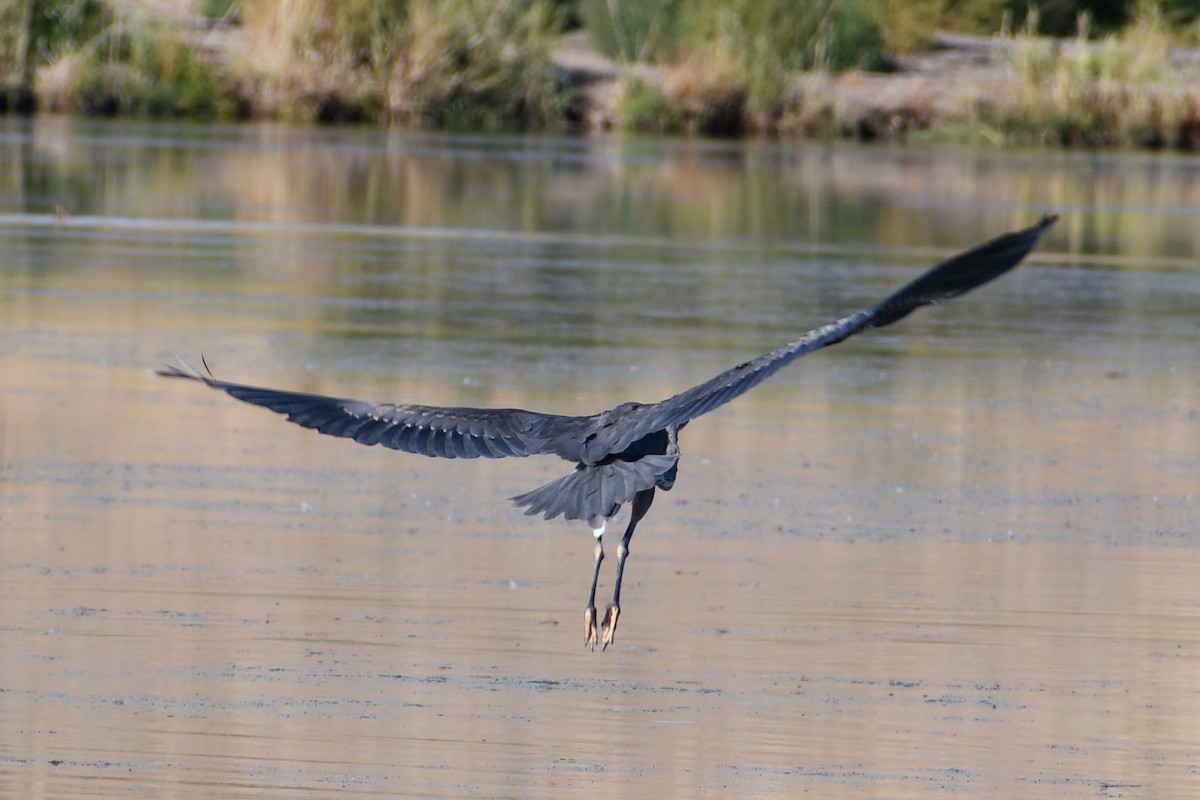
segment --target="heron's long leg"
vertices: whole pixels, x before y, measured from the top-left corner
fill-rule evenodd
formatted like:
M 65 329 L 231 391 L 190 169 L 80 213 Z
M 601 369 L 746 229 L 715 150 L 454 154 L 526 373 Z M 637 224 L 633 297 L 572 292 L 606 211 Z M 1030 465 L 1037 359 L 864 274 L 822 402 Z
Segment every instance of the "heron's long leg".
M 597 620 L 595 604 L 595 596 L 599 573 L 604 556 L 603 545 L 603 536 L 605 528 L 605 521 L 601 520 L 599 527 L 593 527 L 593 533 L 595 537 L 594 564 L 593 573 L 587 607 L 585 609 L 585 646 L 589 646 L 594 650 L 598 638 L 597 629 Z
M 612 601 L 608 608 L 602 625 L 603 629 L 602 651 L 613 642 L 620 610 L 619 603 L 624 568 L 629 549 L 629 544 L 635 528 L 648 511 L 654 499 L 655 488 L 636 493 L 631 505 L 631 517 L 618 548 L 617 568 Z

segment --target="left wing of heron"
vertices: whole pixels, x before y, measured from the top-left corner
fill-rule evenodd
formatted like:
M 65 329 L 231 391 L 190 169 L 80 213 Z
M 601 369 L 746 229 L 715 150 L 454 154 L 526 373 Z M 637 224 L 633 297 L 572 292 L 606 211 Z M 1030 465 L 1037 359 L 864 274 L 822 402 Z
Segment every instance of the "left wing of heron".
M 289 421 L 324 434 L 351 439 L 366 446 L 378 444 L 392 449 L 434 457 L 457 458 L 487 458 L 518 457 L 555 452 L 553 432 L 575 419 L 517 409 L 481 409 L 387 404 L 272 389 L 225 382 L 182 363 L 178 366 L 165 366 L 156 374 L 198 381 L 240 400 L 285 415 Z

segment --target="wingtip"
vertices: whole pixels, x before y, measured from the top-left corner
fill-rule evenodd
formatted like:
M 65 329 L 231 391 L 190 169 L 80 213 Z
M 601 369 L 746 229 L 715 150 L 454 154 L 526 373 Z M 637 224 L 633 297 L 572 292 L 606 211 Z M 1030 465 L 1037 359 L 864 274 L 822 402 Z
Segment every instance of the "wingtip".
M 211 385 L 215 379 L 209 366 L 202 353 L 200 359 L 204 371 L 202 372 L 194 367 L 181 357 L 176 356 L 179 365 L 165 364 L 154 372 L 158 375 L 165 377 L 185 378 L 202 382 Z

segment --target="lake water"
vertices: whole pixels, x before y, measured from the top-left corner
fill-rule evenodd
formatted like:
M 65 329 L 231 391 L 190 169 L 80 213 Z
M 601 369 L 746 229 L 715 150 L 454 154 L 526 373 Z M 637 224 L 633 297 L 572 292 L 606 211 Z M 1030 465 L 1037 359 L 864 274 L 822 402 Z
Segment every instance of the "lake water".
M 1181 157 L 837 145 L 446 136 L 369 130 L 106 123 L 0 118 L 0 796 L 17 798 L 210 797 L 884 797 L 1159 798 L 1193 796 L 1200 785 L 1200 160 Z M 1025 267 L 972 295 L 807 357 L 753 392 L 686 428 L 678 486 L 660 497 L 633 539 L 616 644 L 603 653 L 583 648 L 583 611 L 593 552 L 586 525 L 525 517 L 506 500 L 570 469 L 559 460 L 437 461 L 323 437 L 202 387 L 155 377 L 152 369 L 181 355 L 235 381 L 369 399 L 591 413 L 629 399 L 658 400 L 882 297 L 925 266 L 1051 210 L 1063 216 Z

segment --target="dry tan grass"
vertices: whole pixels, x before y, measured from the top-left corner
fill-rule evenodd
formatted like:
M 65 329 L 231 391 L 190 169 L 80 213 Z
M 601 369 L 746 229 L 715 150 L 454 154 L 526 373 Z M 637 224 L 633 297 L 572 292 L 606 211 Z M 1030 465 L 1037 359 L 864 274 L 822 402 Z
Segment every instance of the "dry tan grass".
M 339 40 L 337 7 L 325 0 L 245 0 L 242 9 L 243 24 L 240 31 L 231 37 L 228 55 L 230 73 L 246 97 L 251 98 L 254 112 L 258 116 L 304 117 L 316 114 L 320 105 L 336 98 L 343 103 L 361 102 L 369 95 L 368 76 L 355 69 Z
M 69 53 L 38 70 L 37 86 L 42 108 L 49 112 L 64 113 L 76 111 L 72 98 L 72 91 L 77 73 L 83 60 L 82 53 Z
M 1051 41 L 1025 33 L 1012 38 L 962 44 L 969 56 L 943 51 L 900 59 L 910 71 L 895 75 L 785 72 L 780 64 L 759 59 L 754 37 L 734 23 L 716 27 L 719 35 L 674 54 L 674 65 L 664 68 L 607 66 L 598 80 L 595 65 L 574 71 L 582 75 L 569 102 L 551 64 L 547 0 L 410 0 L 396 5 L 366 0 L 241 0 L 241 25 L 208 30 L 196 24 L 192 0 L 110 0 L 119 24 L 148 40 L 182 40 L 216 76 L 191 67 L 175 71 L 176 83 L 154 84 L 183 50 L 159 43 L 155 64 L 96 59 L 94 41 L 40 69 L 37 80 L 42 107 L 57 111 L 80 111 L 81 87 L 110 97 L 115 111 L 226 114 L 245 97 L 254 116 L 387 120 L 408 124 L 478 128 L 522 128 L 561 124 L 569 117 L 608 126 L 709 135 L 734 135 L 748 131 L 799 135 L 896 139 L 913 133 L 987 141 L 1078 145 L 1200 148 L 1200 58 L 1182 63 L 1172 47 L 1182 42 L 1148 3 L 1128 30 L 1100 42 L 1088 41 L 1086 27 L 1075 41 Z M 194 98 L 205 88 L 226 95 L 215 108 Z
M 1173 64 L 1175 41 L 1163 21 L 1156 5 L 1144 4 L 1134 24 L 1117 36 L 1110 36 L 1099 42 L 1090 41 L 1086 19 L 1082 20 L 1076 40 L 1064 43 L 1046 40 L 1027 32 L 1016 39 L 1012 63 L 1022 89 L 1015 101 L 995 108 L 995 122 L 1021 138 L 1071 145 L 1110 146 L 1191 147 L 1191 131 L 1196 125 L 1200 94 L 1197 72 Z
M 748 91 L 747 73 L 736 60 L 723 53 L 708 56 L 694 54 L 665 72 L 665 94 L 674 105 L 686 133 L 723 136 L 740 135 L 748 126 L 746 103 Z

